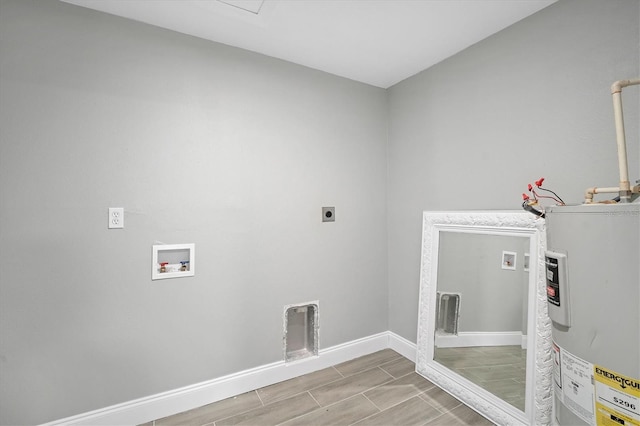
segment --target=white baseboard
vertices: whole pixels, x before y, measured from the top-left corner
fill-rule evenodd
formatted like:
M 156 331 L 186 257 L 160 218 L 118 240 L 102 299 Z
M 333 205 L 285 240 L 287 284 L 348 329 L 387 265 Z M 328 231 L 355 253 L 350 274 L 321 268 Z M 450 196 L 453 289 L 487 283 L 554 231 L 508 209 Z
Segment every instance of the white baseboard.
M 185 387 L 89 412 L 48 423 L 44 426 L 73 425 L 137 425 L 192 409 L 256 389 L 316 371 L 365 355 L 388 348 L 392 349 L 414 362 L 416 358 L 416 345 L 392 332 L 384 332 L 319 351 L 319 356 L 290 363 L 280 361 Z
M 417 356 L 417 348 L 416 344 L 392 332 L 388 332 L 389 341 L 388 348 L 392 349 L 405 357 L 415 363 Z
M 458 335 L 436 335 L 436 346 L 441 348 L 452 347 L 492 346 L 497 346 L 516 345 L 521 346 L 523 342 L 522 332 L 518 331 L 512 332 L 459 332 Z

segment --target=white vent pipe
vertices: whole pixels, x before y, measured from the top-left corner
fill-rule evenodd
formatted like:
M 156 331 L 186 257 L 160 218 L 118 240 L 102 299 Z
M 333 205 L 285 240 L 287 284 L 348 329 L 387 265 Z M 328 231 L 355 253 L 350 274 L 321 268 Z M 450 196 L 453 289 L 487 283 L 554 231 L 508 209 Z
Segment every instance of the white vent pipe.
M 611 87 L 611 92 L 613 97 L 614 115 L 618 153 L 619 173 L 620 184 L 619 188 L 612 187 L 602 188 L 590 188 L 586 191 L 585 198 L 585 203 L 593 203 L 593 194 L 609 192 L 613 193 L 618 192 L 620 197 L 620 202 L 625 203 L 630 202 L 631 194 L 640 192 L 640 185 L 631 188 L 629 180 L 625 133 L 622 106 L 621 92 L 624 87 L 640 84 L 640 78 L 628 80 L 622 80 L 614 82 Z

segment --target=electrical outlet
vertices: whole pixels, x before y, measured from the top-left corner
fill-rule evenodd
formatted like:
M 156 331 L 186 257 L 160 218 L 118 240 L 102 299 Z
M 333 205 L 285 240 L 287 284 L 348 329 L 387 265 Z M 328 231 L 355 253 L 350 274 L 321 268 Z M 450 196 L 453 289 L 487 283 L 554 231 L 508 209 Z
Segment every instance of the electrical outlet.
M 322 222 L 334 222 L 335 220 L 335 207 L 322 207 Z
M 124 228 L 124 208 L 109 208 L 108 225 L 108 229 L 119 229 Z

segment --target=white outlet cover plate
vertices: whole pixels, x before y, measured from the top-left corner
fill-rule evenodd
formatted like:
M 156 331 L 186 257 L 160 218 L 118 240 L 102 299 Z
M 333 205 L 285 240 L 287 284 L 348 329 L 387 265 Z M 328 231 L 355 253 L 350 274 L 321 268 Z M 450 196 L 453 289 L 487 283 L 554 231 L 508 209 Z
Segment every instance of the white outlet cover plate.
M 108 219 L 108 229 L 120 229 L 124 228 L 124 208 L 109 208 Z

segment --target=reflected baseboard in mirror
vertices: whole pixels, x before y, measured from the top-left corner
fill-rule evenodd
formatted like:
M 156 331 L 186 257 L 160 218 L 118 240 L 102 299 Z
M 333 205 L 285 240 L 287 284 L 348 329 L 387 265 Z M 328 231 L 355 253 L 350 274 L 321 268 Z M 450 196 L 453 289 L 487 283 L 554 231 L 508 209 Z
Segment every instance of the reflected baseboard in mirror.
M 548 425 L 551 420 L 551 379 L 550 324 L 546 309 L 546 294 L 543 265 L 545 244 L 544 221 L 524 212 L 472 212 L 424 212 L 419 312 L 417 371 L 497 424 Z M 504 252 L 512 256 L 512 267 L 504 268 Z M 524 268 L 524 254 L 529 256 L 528 268 Z

